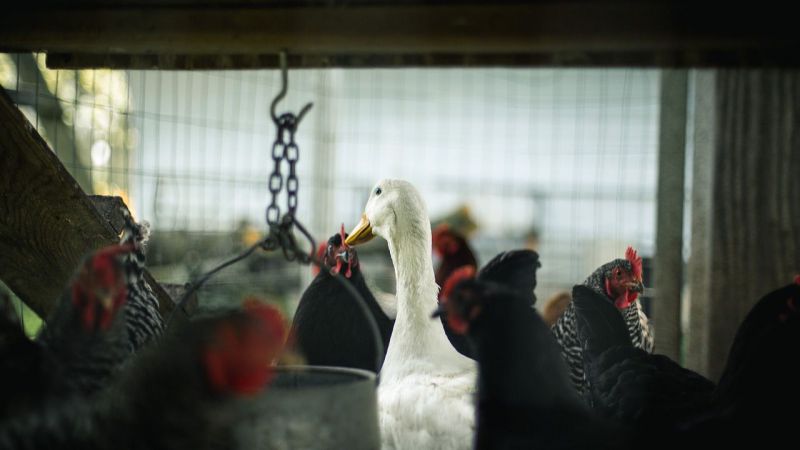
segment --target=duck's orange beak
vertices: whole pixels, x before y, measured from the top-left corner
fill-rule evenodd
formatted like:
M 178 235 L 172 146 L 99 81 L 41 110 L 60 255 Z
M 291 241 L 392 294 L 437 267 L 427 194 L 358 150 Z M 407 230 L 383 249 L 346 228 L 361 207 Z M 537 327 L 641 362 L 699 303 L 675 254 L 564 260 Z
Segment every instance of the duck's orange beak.
M 350 233 L 345 242 L 348 246 L 353 246 L 365 243 L 374 238 L 371 225 L 365 214 L 362 214 L 360 222 Z

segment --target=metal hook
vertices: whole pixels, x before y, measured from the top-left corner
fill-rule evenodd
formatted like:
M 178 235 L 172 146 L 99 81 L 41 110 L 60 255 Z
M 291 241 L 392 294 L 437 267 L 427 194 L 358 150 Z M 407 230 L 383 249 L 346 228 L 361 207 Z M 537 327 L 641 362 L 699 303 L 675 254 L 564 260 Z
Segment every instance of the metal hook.
M 279 64 L 281 72 L 281 89 L 277 95 L 273 100 L 270 107 L 270 111 L 273 122 L 278 125 L 279 121 L 279 117 L 276 112 L 277 105 L 286 95 L 288 88 L 288 59 L 286 50 L 282 50 L 279 54 Z M 296 117 L 295 126 L 300 122 L 303 117 L 313 105 L 313 103 L 309 103 L 304 106 Z
M 278 102 L 282 100 L 285 96 L 287 92 L 288 86 L 288 78 L 287 57 L 286 50 L 282 50 L 279 55 L 279 64 L 281 72 L 281 90 L 274 99 L 271 104 L 271 108 L 270 108 L 272 120 L 277 123 L 278 117 L 275 111 Z

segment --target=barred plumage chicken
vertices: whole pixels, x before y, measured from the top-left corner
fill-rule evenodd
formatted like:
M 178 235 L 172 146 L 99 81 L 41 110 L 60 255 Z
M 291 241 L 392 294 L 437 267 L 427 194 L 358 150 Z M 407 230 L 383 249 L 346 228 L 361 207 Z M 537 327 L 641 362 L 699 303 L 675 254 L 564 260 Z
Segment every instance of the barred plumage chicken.
M 144 278 L 145 257 L 144 248 L 149 236 L 149 225 L 145 222 L 137 225 L 126 208 L 121 208 L 125 222 L 120 245 L 129 246 L 133 249 L 122 257 L 126 280 L 128 297 L 125 310 L 130 349 L 133 353 L 162 334 L 164 329 L 164 322 L 159 310 L 158 300 Z
M 643 291 L 642 276 L 642 261 L 633 248 L 628 246 L 624 259 L 616 259 L 603 265 L 593 272 L 582 284 L 614 304 L 624 318 L 633 345 L 649 353 L 654 351 L 654 343 L 648 320 L 638 301 L 638 295 Z M 580 395 L 587 395 L 587 386 L 584 373 L 581 345 L 577 333 L 574 305 L 571 303 L 563 314 L 551 329 L 561 347 L 562 354 L 569 368 L 570 377 Z
M 60 298 L 39 335 L 33 341 L 26 336 L 18 321 L 9 319 L 3 321 L 3 338 L 0 344 L 0 371 L 7 387 L 2 394 L 4 401 L 0 411 L 0 420 L 10 415 L 16 415 L 57 398 L 92 395 L 108 385 L 131 355 L 123 310 L 127 301 L 127 289 L 120 255 L 130 251 L 130 247 L 114 245 L 95 252 L 84 261 Z
M 124 312 L 129 296 L 122 257 L 131 251 L 131 246 L 113 245 L 95 252 L 87 258 L 78 271 L 70 287 L 62 296 L 36 341 L 42 347 L 43 357 L 48 360 L 54 373 L 50 378 L 58 393 L 73 393 L 90 394 L 103 388 L 131 355 L 126 330 L 127 324 Z
M 163 326 L 156 299 L 143 277 L 144 263 L 143 245 L 147 236 L 147 227 L 135 224 L 124 208 L 125 223 L 121 243 L 100 249 L 87 256 L 56 303 L 42 330 L 34 340 L 28 338 L 19 324 L 11 320 L 4 320 L 3 338 L 0 347 L 0 372 L 15 388 L 7 393 L 6 397 L 17 413 L 49 399 L 78 395 L 91 395 L 107 387 L 136 351 L 161 334 Z M 5 408 L 0 408 L 0 417 L 7 415 Z

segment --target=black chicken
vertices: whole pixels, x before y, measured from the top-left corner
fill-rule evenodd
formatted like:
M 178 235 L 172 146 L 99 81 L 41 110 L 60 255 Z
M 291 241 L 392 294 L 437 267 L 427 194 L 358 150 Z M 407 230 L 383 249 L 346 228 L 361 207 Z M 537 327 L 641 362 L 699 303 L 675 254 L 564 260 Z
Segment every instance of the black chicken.
M 531 308 L 535 305 L 536 299 L 534 292 L 536 285 L 536 271 L 540 266 L 537 253 L 531 250 L 515 250 L 506 252 L 502 252 L 489 261 L 476 275 L 474 267 L 468 265 L 457 269 L 452 272 L 440 291 L 440 302 L 450 294 L 455 286 L 464 280 L 475 278 L 482 281 L 498 283 L 507 287 L 522 297 L 527 299 Z M 454 323 L 447 324 L 447 314 L 445 310 L 441 315 L 442 322 L 447 336 L 450 342 L 459 353 L 470 358 L 475 359 L 474 349 L 467 336 L 453 328 Z
M 376 360 L 376 351 L 371 329 L 362 310 L 347 290 L 327 271 L 323 270 L 318 273 L 301 297 L 293 319 L 292 335 L 300 352 L 305 356 L 307 364 L 350 367 L 379 372 L 383 362 Z M 333 271 L 338 273 L 360 293 L 378 327 L 385 356 L 394 323 L 384 312 L 367 286 L 360 268 L 356 251 L 344 243 L 346 237 L 343 226 L 341 231 L 330 238 L 322 256 L 323 263 Z
M 617 309 L 606 297 L 585 286 L 576 286 L 573 290 L 573 309 L 579 338 L 581 342 L 590 404 L 602 416 L 615 419 L 641 430 L 651 426 L 666 427 L 697 411 L 702 411 L 709 407 L 715 386 L 713 382 L 689 370 L 685 369 L 664 355 L 654 355 L 635 347 L 631 341 L 625 322 Z
M 116 383 L 97 397 L 58 401 L 52 400 L 42 407 L 0 423 L 0 449 L 31 449 L 77 448 L 90 450 L 131 449 L 219 449 L 236 447 L 237 436 L 233 429 L 248 406 L 238 400 L 256 395 L 270 382 L 274 374 L 272 363 L 282 350 L 286 332 L 282 318 L 275 308 L 251 301 L 241 310 L 189 322 L 163 339 L 160 345 L 147 348 Z
M 661 447 L 690 444 L 696 446 L 757 444 L 761 446 L 778 443 L 795 424 L 796 415 L 787 413 L 800 402 L 800 395 L 791 382 L 800 372 L 800 288 L 799 281 L 769 293 L 756 304 L 740 326 L 728 357 L 726 368 L 716 389 L 712 382 L 660 355 L 651 355 L 633 347 L 624 338 L 626 330 L 613 305 L 587 292 L 581 292 L 574 299 L 577 322 L 586 360 L 586 370 L 592 402 L 599 413 L 632 425 L 640 439 L 650 441 L 656 436 Z
M 573 449 L 622 448 L 621 434 L 616 433 L 614 427 L 594 417 L 580 400 L 569 379 L 566 366 L 551 332 L 534 309 L 530 307 L 529 299 L 504 285 L 479 279 L 463 281 L 456 286 L 440 307 L 448 313 L 448 324 L 456 332 L 465 334 L 475 346 L 479 370 L 478 383 L 476 449 L 526 449 L 530 448 Z
M 678 430 L 687 435 L 683 440 L 705 444 L 735 446 L 750 445 L 762 448 L 781 448 L 791 441 L 797 422 L 796 408 L 800 401 L 800 394 L 794 381 L 800 376 L 800 275 L 793 283 L 768 293 L 758 301 L 745 318 L 738 330 L 729 353 L 725 368 L 713 397 L 713 406 L 710 410 L 683 423 Z
M 615 306 L 624 317 L 630 339 L 636 347 L 652 353 L 654 345 L 647 318 L 638 301 L 638 295 L 643 291 L 642 274 L 642 261 L 634 249 L 628 246 L 624 259 L 620 258 L 607 263 L 598 268 L 583 282 L 584 286 L 604 297 Z M 583 358 L 581 354 L 581 345 L 578 338 L 575 320 L 574 303 L 570 304 L 552 328 L 554 334 L 562 349 L 562 354 L 570 370 L 570 376 L 576 388 L 581 395 L 587 395 L 587 387 L 583 371 Z

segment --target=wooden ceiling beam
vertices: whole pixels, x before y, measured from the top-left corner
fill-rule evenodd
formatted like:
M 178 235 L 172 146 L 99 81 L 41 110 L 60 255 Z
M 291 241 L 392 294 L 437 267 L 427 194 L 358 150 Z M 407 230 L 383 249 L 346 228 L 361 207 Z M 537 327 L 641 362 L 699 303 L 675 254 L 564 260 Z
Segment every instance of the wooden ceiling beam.
M 130 0 L 118 6 L 105 1 L 76 0 L 69 3 L 49 1 L 49 8 L 40 8 L 42 1 L 33 1 L 33 5 L 11 9 L 0 16 L 0 51 L 42 51 L 61 55 L 53 65 L 67 67 L 77 61 L 104 58 L 115 64 L 167 68 L 171 65 L 202 68 L 271 67 L 271 56 L 283 49 L 302 58 L 306 67 L 353 67 L 372 62 L 374 66 L 425 65 L 557 65 L 561 62 L 590 65 L 667 65 L 719 64 L 796 65 L 799 39 L 791 14 L 763 3 L 740 6 L 728 3 L 724 9 L 701 2 L 582 1 L 521 3 L 517 2 L 312 2 L 308 1 L 292 6 L 286 2 L 254 1 L 209 1 L 194 5 L 181 1 Z

